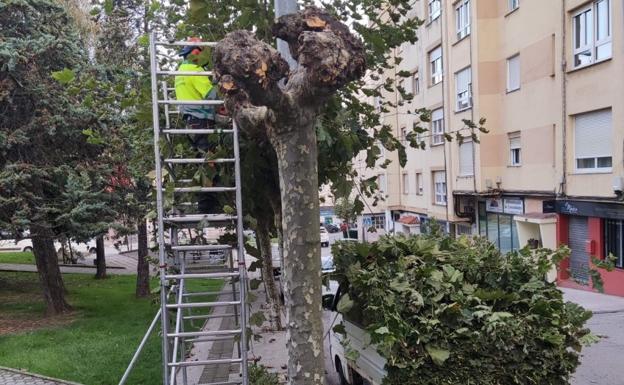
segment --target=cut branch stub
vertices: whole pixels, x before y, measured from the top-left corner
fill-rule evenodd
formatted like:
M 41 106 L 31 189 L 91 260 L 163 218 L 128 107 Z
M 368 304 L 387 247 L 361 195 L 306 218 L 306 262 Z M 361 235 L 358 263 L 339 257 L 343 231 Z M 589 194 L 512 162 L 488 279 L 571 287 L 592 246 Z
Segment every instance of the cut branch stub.
M 273 27 L 273 34 L 288 43 L 292 55 L 306 70 L 305 81 L 309 81 L 313 87 L 319 87 L 320 94 L 333 92 L 347 83 L 363 76 L 366 68 L 365 51 L 363 43 L 351 33 L 347 26 L 337 20 L 325 10 L 314 7 L 308 7 L 302 11 L 280 17 Z
M 244 89 L 250 102 L 256 105 L 268 105 L 274 107 L 281 96 L 281 92 L 277 84 L 279 80 L 287 76 L 289 68 L 287 63 L 273 47 L 256 39 L 252 32 L 240 30 L 229 33 L 216 47 L 214 52 L 215 72 L 217 79 L 220 83 L 221 91 L 225 93 L 230 97 Z

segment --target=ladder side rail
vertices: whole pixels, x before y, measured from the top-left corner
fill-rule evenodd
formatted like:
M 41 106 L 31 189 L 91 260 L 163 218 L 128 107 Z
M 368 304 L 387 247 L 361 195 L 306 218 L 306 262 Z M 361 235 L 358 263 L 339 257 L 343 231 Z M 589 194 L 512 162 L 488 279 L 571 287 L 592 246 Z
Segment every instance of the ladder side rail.
M 235 121 L 232 121 L 234 132 L 233 139 L 234 147 L 235 169 L 236 201 L 237 219 L 237 236 L 238 246 L 237 259 L 240 276 L 239 283 L 239 288 L 240 314 L 241 320 L 240 324 L 241 332 L 241 351 L 240 357 L 242 361 L 241 369 L 242 379 L 242 385 L 248 385 L 248 371 L 247 348 L 247 313 L 246 294 L 247 288 L 246 269 L 243 226 L 242 197 L 240 167 L 240 156 L 238 127 Z
M 157 212 L 159 257 L 160 279 L 161 323 L 162 331 L 163 385 L 168 385 L 168 370 L 167 363 L 169 359 L 168 342 L 167 344 L 168 323 L 167 310 L 165 307 L 167 303 L 166 284 L 165 278 L 166 272 L 166 264 L 163 215 L 163 201 L 161 160 L 159 144 L 160 131 L 159 122 L 158 90 L 157 75 L 156 48 L 155 33 L 151 31 L 150 36 L 150 64 L 151 80 L 152 102 L 152 111 L 154 138 L 155 170 L 156 174 L 156 198 Z
M 176 363 L 177 361 L 180 342 L 181 337 L 177 336 L 182 330 L 182 308 L 178 308 L 176 311 L 175 331 L 176 335 L 174 338 L 172 353 L 172 363 Z M 184 278 L 179 279 L 177 296 L 176 301 L 178 303 L 182 303 L 184 298 L 183 295 L 184 294 L 185 282 Z M 172 366 L 170 376 L 170 385 L 176 385 L 176 374 L 177 368 L 174 366 Z M 184 275 L 185 267 L 183 263 L 181 265 L 181 275 Z M 184 361 L 184 354 L 182 352 L 180 361 Z M 182 338 L 182 345 L 184 345 L 184 341 Z M 168 338 L 165 335 L 164 338 Z

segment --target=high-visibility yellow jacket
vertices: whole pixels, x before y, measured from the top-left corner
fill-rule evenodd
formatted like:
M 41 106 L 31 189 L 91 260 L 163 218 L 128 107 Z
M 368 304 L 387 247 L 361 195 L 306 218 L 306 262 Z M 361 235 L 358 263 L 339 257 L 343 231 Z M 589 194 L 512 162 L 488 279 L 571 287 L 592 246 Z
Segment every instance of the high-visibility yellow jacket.
M 206 76 L 192 76 L 180 75 L 175 77 L 175 91 L 177 100 L 197 100 L 216 99 L 216 90 L 209 78 Z M 180 115 L 190 115 L 200 119 L 209 119 L 214 120 L 215 109 L 214 106 L 204 105 L 180 105 Z M 178 71 L 196 72 L 205 71 L 201 66 L 185 60 L 180 65 Z

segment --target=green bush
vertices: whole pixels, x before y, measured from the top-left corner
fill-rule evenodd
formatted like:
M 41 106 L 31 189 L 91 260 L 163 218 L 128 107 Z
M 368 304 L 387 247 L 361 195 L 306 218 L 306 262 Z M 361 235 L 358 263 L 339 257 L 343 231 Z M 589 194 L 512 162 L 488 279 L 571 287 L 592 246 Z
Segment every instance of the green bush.
M 575 304 L 563 301 L 562 294 L 554 284 L 545 281 L 545 273 L 569 251 L 563 248 L 554 252 L 546 249 L 524 250 L 503 256 L 491 243 L 481 238 L 451 238 L 434 231 L 431 235 L 384 237 L 373 245 L 348 242 L 338 243 L 333 250 L 337 279 L 347 293 L 337 305 L 347 319 L 359 318 L 358 322 L 366 328 L 381 355 L 387 359 L 385 384 L 417 384 L 421 385 L 456 384 L 500 385 L 521 384 L 568 384 L 570 376 L 578 365 L 580 348 L 596 338 L 583 326 L 592 314 Z M 335 326 L 337 332 L 345 329 Z
M 253 364 L 249 366 L 249 381 L 251 385 L 278 385 L 279 383 L 278 375 L 274 373 L 270 373 L 265 366 L 257 364 Z

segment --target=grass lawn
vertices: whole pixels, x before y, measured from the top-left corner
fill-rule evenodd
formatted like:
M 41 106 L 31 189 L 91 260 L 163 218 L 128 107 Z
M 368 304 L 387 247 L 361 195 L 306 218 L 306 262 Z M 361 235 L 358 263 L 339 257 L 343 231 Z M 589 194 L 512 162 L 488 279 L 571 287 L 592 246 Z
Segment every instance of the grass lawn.
M 77 382 L 86 385 L 116 385 L 121 377 L 149 324 L 158 309 L 157 303 L 149 299 L 138 300 L 134 296 L 136 276 L 116 276 L 100 281 L 95 281 L 91 275 L 73 274 L 63 275 L 69 292 L 68 300 L 76 310 L 71 315 L 46 319 L 42 317 L 44 307 L 37 281 L 37 274 L 0 272 L 0 334 L 0 352 L 0 366 L 18 368 L 45 375 Z M 160 338 L 157 332 L 152 335 L 127 383 L 137 385 L 153 385 L 161 383 L 161 363 Z M 213 291 L 221 289 L 222 282 L 218 280 L 193 282 L 192 291 Z M 19 331 L 15 333 L 11 326 L 18 325 Z
M 21 264 L 35 264 L 33 252 L 0 252 L 0 263 Z

